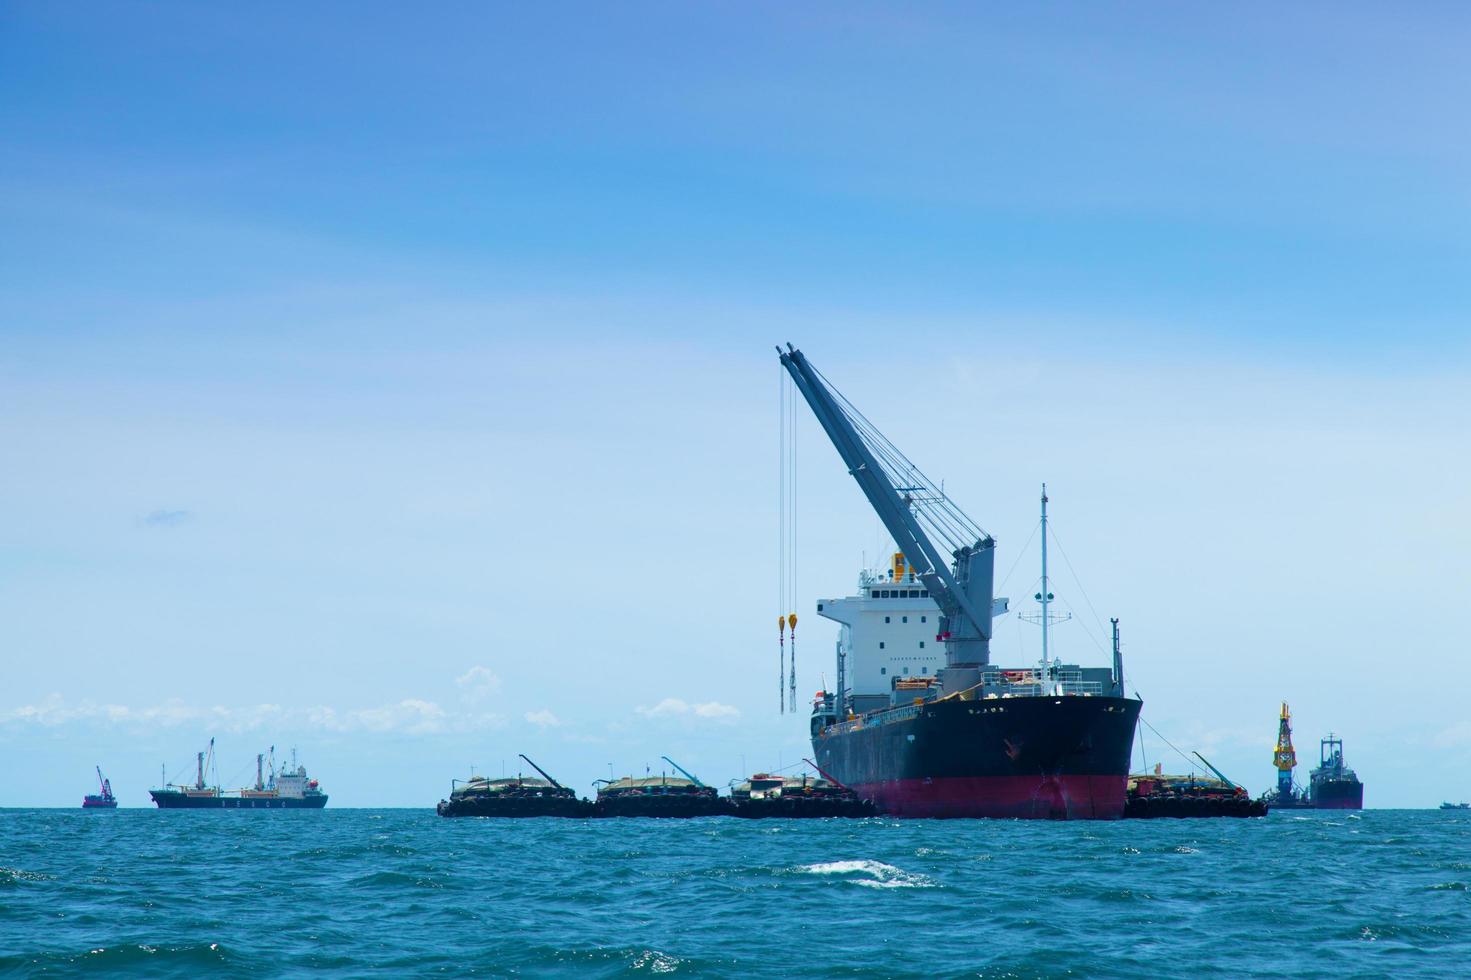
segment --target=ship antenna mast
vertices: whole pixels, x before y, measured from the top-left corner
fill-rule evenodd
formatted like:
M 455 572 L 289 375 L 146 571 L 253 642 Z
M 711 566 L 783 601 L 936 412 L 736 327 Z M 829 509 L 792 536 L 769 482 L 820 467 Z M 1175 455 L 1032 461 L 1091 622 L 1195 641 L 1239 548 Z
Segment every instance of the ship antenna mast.
M 1049 654 L 1050 626 L 1054 623 L 1071 620 L 1071 614 L 1057 615 L 1051 613 L 1049 607 L 1056 596 L 1050 591 L 1047 558 L 1048 519 L 1047 510 L 1048 499 L 1045 482 L 1041 492 L 1041 590 L 1033 597 L 1040 603 L 1041 611 L 1033 614 L 1019 613 L 1019 619 L 1040 624 L 1042 639 L 1041 672 L 1040 683 L 1045 693 L 1060 693 L 1060 683 L 1055 683 L 1056 668 Z

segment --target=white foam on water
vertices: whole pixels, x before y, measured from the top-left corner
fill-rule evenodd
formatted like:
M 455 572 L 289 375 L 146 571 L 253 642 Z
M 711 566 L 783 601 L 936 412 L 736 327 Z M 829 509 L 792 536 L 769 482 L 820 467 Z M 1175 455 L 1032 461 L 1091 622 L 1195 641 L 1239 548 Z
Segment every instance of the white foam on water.
M 821 875 L 843 875 L 847 881 L 857 885 L 878 888 L 935 887 L 935 882 L 926 876 L 905 871 L 895 866 L 872 860 L 847 860 L 821 863 L 803 866 L 797 870 L 802 873 Z

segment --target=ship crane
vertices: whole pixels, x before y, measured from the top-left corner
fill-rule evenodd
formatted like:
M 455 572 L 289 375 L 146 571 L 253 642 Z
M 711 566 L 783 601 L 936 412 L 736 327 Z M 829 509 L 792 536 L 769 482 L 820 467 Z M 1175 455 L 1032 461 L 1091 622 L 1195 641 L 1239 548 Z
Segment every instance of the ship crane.
M 965 514 L 822 377 L 801 352 L 788 343 L 786 350 L 777 347 L 780 360 L 875 512 L 942 613 L 936 639 L 946 644 L 946 667 L 941 673 L 941 688 L 949 693 L 973 687 L 981 682 L 982 668 L 989 664 L 995 602 L 993 595 L 995 540 Z
M 1278 782 L 1277 791 L 1279 801 L 1289 801 L 1293 796 L 1293 782 L 1292 771 L 1296 765 L 1296 758 L 1291 736 L 1290 713 L 1287 703 L 1283 701 L 1279 721 L 1279 732 L 1272 763 L 1278 770 Z

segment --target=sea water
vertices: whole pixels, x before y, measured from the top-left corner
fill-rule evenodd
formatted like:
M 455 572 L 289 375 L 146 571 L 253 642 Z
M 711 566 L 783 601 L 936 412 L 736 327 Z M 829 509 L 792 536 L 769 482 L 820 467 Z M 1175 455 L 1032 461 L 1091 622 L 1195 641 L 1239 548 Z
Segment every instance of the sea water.
M 332 810 L 280 812 L 0 810 L 0 974 L 184 976 L 225 971 L 243 975 L 654 975 L 825 977 L 971 976 L 1471 976 L 1471 812 L 1405 811 L 1274 813 L 1267 818 L 1092 822 L 868 820 L 756 821 L 722 818 L 688 820 L 440 819 L 428 810 Z

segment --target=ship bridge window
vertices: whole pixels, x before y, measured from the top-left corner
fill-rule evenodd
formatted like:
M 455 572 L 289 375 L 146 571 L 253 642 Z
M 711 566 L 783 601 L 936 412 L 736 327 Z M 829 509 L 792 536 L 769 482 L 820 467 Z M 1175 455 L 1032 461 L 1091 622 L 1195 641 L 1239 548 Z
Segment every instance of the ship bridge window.
M 902 616 L 901 618 L 901 622 L 906 623 L 908 622 L 908 617 L 906 616 Z
M 889 616 L 885 616 L 883 621 L 887 624 L 891 622 L 891 617 Z
M 925 646 L 925 641 L 919 641 L 919 646 L 922 650 Z
M 928 598 L 929 594 L 927 590 L 921 590 L 920 595 L 921 598 Z
M 884 641 L 880 641 L 879 644 L 879 648 L 881 649 L 885 649 L 885 645 Z

